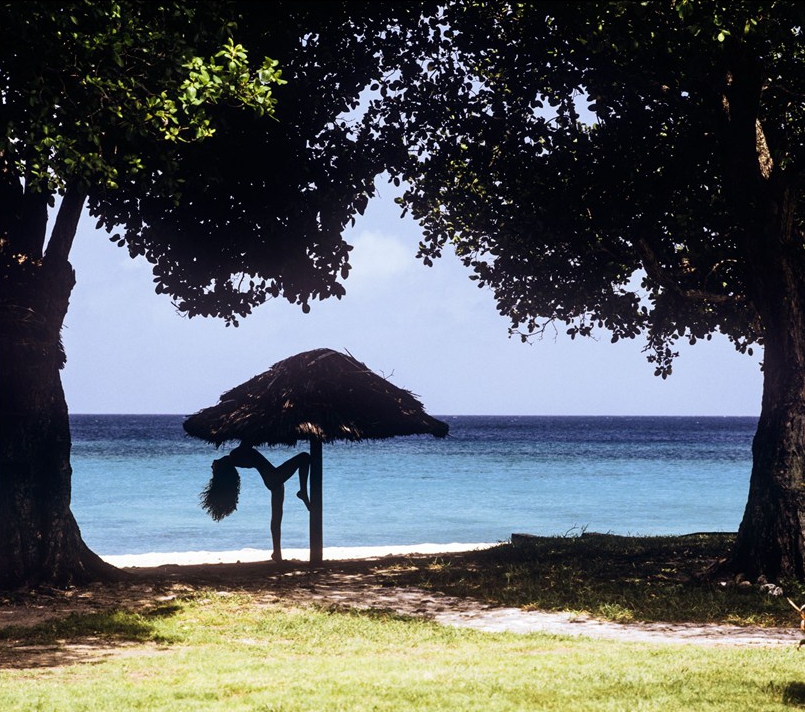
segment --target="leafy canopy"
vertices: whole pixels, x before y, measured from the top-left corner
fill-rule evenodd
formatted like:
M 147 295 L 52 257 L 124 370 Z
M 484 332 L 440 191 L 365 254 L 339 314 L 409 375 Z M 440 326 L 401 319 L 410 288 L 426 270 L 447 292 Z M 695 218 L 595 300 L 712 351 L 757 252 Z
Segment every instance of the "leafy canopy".
M 482 286 L 492 287 L 499 307 L 524 338 L 564 322 L 571 337 L 607 328 L 615 341 L 647 332 L 649 357 L 663 378 L 671 372 L 674 342 L 683 337 L 693 343 L 721 330 L 743 351 L 762 338 L 763 327 L 756 307 L 750 241 L 762 239 L 761 199 L 773 186 L 796 194 L 802 206 L 805 111 L 805 54 L 802 41 L 803 5 L 795 2 L 740 2 L 725 4 L 708 0 L 676 2 L 450 3 L 441 16 L 433 16 L 407 58 L 371 110 L 397 146 L 396 169 L 409 186 L 400 202 L 425 228 L 420 254 L 427 263 L 451 244 Z M 734 75 L 751 70 L 762 73 L 756 111 L 741 144 L 725 128 Z M 750 198 L 736 208 L 727 155 L 749 153 Z M 801 236 L 803 215 L 800 207 L 797 220 Z
M 248 107 L 259 115 L 274 113 L 273 88 L 283 83 L 276 61 L 267 59 L 253 71 L 243 46 L 235 43 L 230 33 L 236 28 L 232 15 L 210 3 L 119 3 L 86 1 L 73 3 L 21 2 L 3 3 L 1 91 L 6 113 L 5 134 L 0 139 L 0 151 L 7 180 L 20 180 L 27 192 L 63 192 L 68 186 L 78 184 L 96 193 L 125 186 L 140 188 L 155 185 L 168 196 L 180 190 L 181 180 L 176 172 L 175 143 L 205 140 L 214 134 L 212 107 L 221 103 Z
M 421 5 L 351 2 L 194 3 L 82 2 L 55 5 L 48 3 L 5 3 L 2 7 L 2 89 L 9 118 L 1 150 L 7 191 L 65 192 L 76 186 L 87 191 L 90 212 L 133 257 L 144 256 L 153 266 L 156 292 L 169 294 L 182 314 L 220 316 L 234 324 L 264 300 L 281 295 L 308 311 L 310 299 L 343 296 L 350 248 L 341 237 L 346 225 L 363 210 L 375 189 L 374 178 L 384 169 L 380 133 L 361 121 L 359 107 L 364 90 L 383 76 L 385 64 L 400 57 L 409 28 L 418 24 Z M 265 54 L 275 58 L 253 68 L 249 58 Z
M 606 2 L 511 3 L 499 1 L 468 3 L 299 2 L 245 3 L 3 3 L 1 84 L 7 128 L 0 145 L 4 186 L 47 195 L 80 185 L 88 192 L 90 211 L 122 247 L 153 264 L 156 291 L 170 294 L 183 314 L 222 316 L 233 323 L 267 299 L 281 295 L 308 310 L 310 298 L 342 297 L 351 265 L 342 232 L 375 192 L 374 178 L 385 170 L 408 187 L 400 202 L 424 227 L 420 254 L 427 264 L 450 243 L 524 338 L 563 322 L 571 336 L 608 328 L 614 341 L 648 332 L 648 348 L 661 376 L 669 373 L 677 339 L 697 340 L 722 330 L 744 351 L 763 336 L 754 297 L 747 237 L 761 229 L 750 209 L 736 212 L 724 156 L 744 149 L 730 144 L 722 124 L 732 74 L 744 65 L 761 66 L 764 79 L 750 145 L 761 186 L 764 171 L 802 196 L 803 88 L 802 6 L 792 2 Z M 254 56 L 274 56 L 253 69 L 245 47 Z
M 91 213 L 133 257 L 143 256 L 153 265 L 156 291 L 172 295 L 179 310 L 189 315 L 218 315 L 234 322 L 268 297 L 282 295 L 307 307 L 309 298 L 343 294 L 339 280 L 348 274 L 348 247 L 340 238 L 344 226 L 367 202 L 377 171 L 370 146 L 361 144 L 358 127 L 336 118 L 354 108 L 373 68 L 372 46 L 360 39 L 374 19 L 363 4 L 335 3 L 122 3 L 81 1 L 72 3 L 4 3 L 0 8 L 0 78 L 6 121 L 0 149 L 2 200 L 15 208 L 0 216 L 4 253 L 39 260 L 44 250 L 46 209 L 57 193 L 85 192 Z M 283 56 L 252 67 L 250 56 Z M 283 115 L 277 115 L 277 92 L 285 91 Z M 280 71 L 293 74 L 293 86 L 286 85 Z
M 385 147 L 378 129 L 362 119 L 361 105 L 366 89 L 383 78 L 390 63 L 398 61 L 410 33 L 420 20 L 419 4 L 344 2 L 283 2 L 238 4 L 243 17 L 237 35 L 252 52 L 266 52 L 277 59 L 288 83 L 280 90 L 273 120 L 265 120 L 222 106 L 216 114 L 218 131 L 207 143 L 186 146 L 180 157 L 181 174 L 186 177 L 180 202 L 170 202 L 157 195 L 119 191 L 105 196 L 101 208 L 107 225 L 125 224 L 121 238 L 133 255 L 143 255 L 153 264 L 157 290 L 172 295 L 179 310 L 190 315 L 218 315 L 234 323 L 267 299 L 281 296 L 309 311 L 311 299 L 340 298 L 345 292 L 343 281 L 349 276 L 349 246 L 342 237 L 345 227 L 364 209 L 375 190 L 375 177 L 385 169 Z

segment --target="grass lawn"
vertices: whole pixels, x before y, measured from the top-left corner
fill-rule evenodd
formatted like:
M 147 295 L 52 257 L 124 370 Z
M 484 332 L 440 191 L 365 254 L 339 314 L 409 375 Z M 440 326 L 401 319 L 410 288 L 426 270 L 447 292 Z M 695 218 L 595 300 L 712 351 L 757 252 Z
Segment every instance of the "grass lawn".
M 491 634 L 451 628 L 386 614 L 256 605 L 251 597 L 208 591 L 141 611 L 74 616 L 26 630 L 4 629 L 5 645 L 35 646 L 42 651 L 42 666 L 0 669 L 0 710 L 115 710 L 283 710 L 475 710 L 492 712 L 499 710 L 784 710 L 805 706 L 805 656 L 793 647 L 762 649 L 709 649 L 696 646 L 652 646 L 533 635 Z M 101 662 L 46 665 L 48 647 L 77 645 L 122 647 L 126 655 L 113 655 Z
M 0 710 L 98 711 L 167 710 L 361 711 L 366 710 L 480 711 L 569 710 L 805 710 L 805 650 L 794 645 L 765 648 L 711 648 L 694 645 L 653 645 L 542 635 L 495 634 L 441 626 L 376 610 L 360 612 L 309 606 L 286 598 L 277 604 L 263 594 L 282 586 L 293 589 L 306 579 L 305 568 L 258 566 L 238 568 L 238 577 L 225 567 L 190 567 L 168 582 L 178 594 L 158 596 L 165 580 L 141 578 L 137 586 L 87 588 L 66 593 L 0 598 L 0 613 L 5 602 L 23 611 L 98 595 L 94 605 L 69 614 L 70 606 L 51 610 L 50 619 L 23 618 L 25 625 L 0 627 Z M 525 546 L 503 545 L 484 551 L 434 557 L 418 556 L 341 564 L 347 575 L 355 571 L 389 587 L 411 585 L 528 608 L 581 611 L 616 620 L 723 622 L 793 626 L 799 621 L 784 596 L 769 596 L 756 585 L 738 586 L 700 576 L 729 547 L 730 535 L 644 538 L 589 536 L 530 539 Z M 787 596 L 805 603 L 805 586 L 780 581 Z

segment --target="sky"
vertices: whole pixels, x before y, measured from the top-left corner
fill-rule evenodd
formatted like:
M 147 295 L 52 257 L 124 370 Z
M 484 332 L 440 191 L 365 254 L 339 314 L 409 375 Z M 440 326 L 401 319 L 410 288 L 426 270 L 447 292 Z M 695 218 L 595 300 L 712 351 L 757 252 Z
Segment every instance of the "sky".
M 599 340 L 568 338 L 563 329 L 527 344 L 508 336 L 508 320 L 497 313 L 492 293 L 469 280 L 469 272 L 452 253 L 446 254 L 429 269 L 414 258 L 421 235 L 415 221 L 399 218 L 392 187 L 381 185 L 379 194 L 345 237 L 354 247 L 346 297 L 311 303 L 310 314 L 280 298 L 260 306 L 236 328 L 226 327 L 222 320 L 182 317 L 165 295 L 155 295 L 150 266 L 141 258 L 132 261 L 125 249 L 115 246 L 87 215 L 82 218 L 71 255 L 77 278 L 62 336 L 68 359 L 62 376 L 71 413 L 157 414 L 189 414 L 217 402 L 220 394 L 298 352 L 324 347 L 347 351 L 396 385 L 416 393 L 432 415 L 758 415 L 762 383 L 759 348 L 754 357 L 738 354 L 726 339 L 717 335 L 692 347 L 682 343 L 672 376 L 665 380 L 654 377 L 640 338 L 611 344 L 605 333 Z

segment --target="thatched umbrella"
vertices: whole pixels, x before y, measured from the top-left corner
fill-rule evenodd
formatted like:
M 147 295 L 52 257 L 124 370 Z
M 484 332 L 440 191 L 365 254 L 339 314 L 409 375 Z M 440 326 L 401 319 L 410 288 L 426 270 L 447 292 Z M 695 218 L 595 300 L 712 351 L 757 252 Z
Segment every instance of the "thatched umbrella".
M 298 354 L 275 364 L 267 371 L 224 393 L 215 406 L 206 408 L 187 418 L 183 425 L 188 434 L 219 446 L 224 443 L 237 440 L 251 447 L 263 445 L 294 445 L 302 439 L 310 442 L 310 555 L 312 563 L 320 563 L 323 555 L 322 522 L 322 443 L 343 440 L 381 439 L 403 435 L 426 434 L 443 437 L 448 433 L 448 425 L 428 415 L 417 398 L 408 391 L 395 386 L 349 355 L 329 349 L 318 349 Z

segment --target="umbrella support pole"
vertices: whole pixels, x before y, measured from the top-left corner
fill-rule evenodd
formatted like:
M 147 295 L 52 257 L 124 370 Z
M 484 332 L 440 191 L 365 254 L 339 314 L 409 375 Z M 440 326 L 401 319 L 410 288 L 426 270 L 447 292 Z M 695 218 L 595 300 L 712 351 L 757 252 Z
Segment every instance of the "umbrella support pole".
M 323 560 L 323 522 L 322 471 L 322 442 L 314 437 L 310 439 L 310 450 L 311 460 L 309 486 L 310 490 L 309 496 L 310 500 L 310 564 L 321 564 Z

